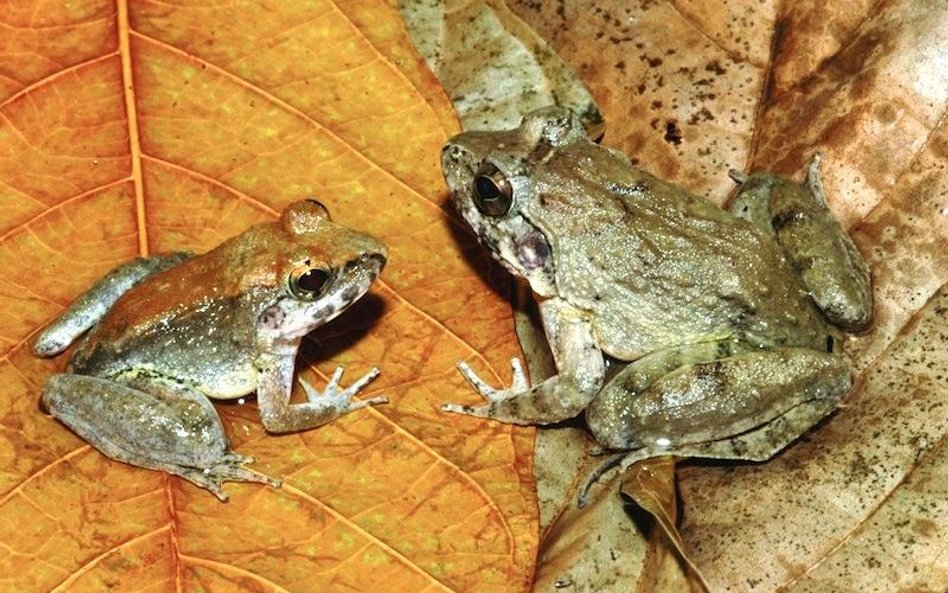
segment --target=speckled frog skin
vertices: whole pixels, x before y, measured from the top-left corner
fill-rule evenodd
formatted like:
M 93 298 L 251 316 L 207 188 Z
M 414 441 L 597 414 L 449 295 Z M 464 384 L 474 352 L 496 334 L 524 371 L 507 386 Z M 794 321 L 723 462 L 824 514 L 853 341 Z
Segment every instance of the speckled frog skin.
M 236 399 L 256 391 L 263 425 L 269 432 L 299 431 L 319 426 L 362 407 L 388 401 L 383 397 L 352 401 L 352 397 L 379 373 L 375 368 L 347 389 L 339 389 L 340 367 L 322 395 L 301 380 L 309 402 L 289 404 L 296 355 L 302 336 L 338 315 L 365 293 L 386 262 L 386 248 L 373 238 L 332 222 L 326 209 L 316 201 L 306 200 L 288 205 L 277 222 L 257 225 L 202 255 L 176 254 L 137 259 L 113 270 L 76 301 L 35 340 L 34 351 L 39 356 L 56 356 L 84 333 L 64 373 L 50 378 L 41 397 L 46 410 L 107 456 L 137 466 L 164 471 L 181 476 L 227 500 L 221 488 L 222 481 L 279 482 L 243 466 L 253 460 L 232 452 L 220 421 L 209 399 Z
M 491 254 L 515 275 L 528 281 L 537 300 L 559 374 L 531 388 L 514 360 L 514 385 L 508 390 L 493 390 L 462 363 L 461 371 L 489 402 L 480 406 L 445 404 L 443 410 L 521 424 L 561 422 L 584 411 L 591 431 L 604 447 L 620 450 L 640 450 L 640 456 L 669 453 L 743 459 L 766 459 L 833 410 L 854 381 L 847 360 L 839 353 L 840 329 L 859 330 L 869 323 L 872 308 L 869 273 L 854 245 L 825 206 L 815 159 L 805 187 L 768 174 L 736 175 L 743 189 L 727 211 L 632 166 L 625 155 L 589 141 L 575 116 L 561 108 L 546 108 L 528 114 L 518 129 L 495 132 L 466 132 L 455 137 L 443 148 L 442 166 L 455 206 Z M 607 382 L 605 356 L 631 363 Z

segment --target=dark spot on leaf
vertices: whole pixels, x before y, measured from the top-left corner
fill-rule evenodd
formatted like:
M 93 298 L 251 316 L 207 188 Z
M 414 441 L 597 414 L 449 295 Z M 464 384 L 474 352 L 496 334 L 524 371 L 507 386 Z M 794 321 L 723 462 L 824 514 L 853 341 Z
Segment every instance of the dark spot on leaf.
M 705 69 L 708 71 L 718 75 L 722 75 L 726 73 L 726 69 L 720 65 L 720 64 L 717 60 L 713 60 L 706 65 Z
M 682 132 L 674 120 L 668 120 L 665 125 L 665 133 L 664 137 L 665 141 L 677 146 L 683 141 L 683 137 Z

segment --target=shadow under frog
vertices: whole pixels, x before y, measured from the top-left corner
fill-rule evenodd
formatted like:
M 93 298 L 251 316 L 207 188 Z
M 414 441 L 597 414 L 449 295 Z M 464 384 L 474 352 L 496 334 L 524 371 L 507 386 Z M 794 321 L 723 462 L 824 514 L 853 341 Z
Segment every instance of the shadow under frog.
M 585 487 L 610 467 L 660 455 L 765 461 L 836 408 L 854 382 L 851 367 L 840 351 L 842 330 L 858 331 L 868 326 L 872 309 L 870 277 L 863 259 L 825 204 L 816 157 L 802 186 L 767 173 L 733 176 L 743 187 L 727 211 L 634 167 L 624 154 L 589 141 L 577 118 L 565 108 L 549 107 L 527 114 L 519 128 L 507 131 L 467 132 L 454 137 L 442 151 L 442 167 L 455 206 L 489 252 L 514 275 L 527 281 L 534 293 L 558 373 L 534 387 L 528 384 L 518 359 L 513 361 L 513 385 L 506 389 L 493 389 L 462 362 L 458 369 L 488 402 L 479 406 L 444 404 L 442 410 L 518 424 L 549 424 L 584 413 L 591 432 L 603 447 L 623 452 L 594 475 Z M 629 363 L 621 372 L 606 380 L 607 357 Z
M 201 256 L 180 253 L 137 259 L 116 268 L 80 297 L 36 339 L 32 350 L 41 357 L 58 355 L 82 335 L 64 374 L 52 376 L 43 390 L 42 403 L 49 412 L 108 457 L 140 467 L 165 471 L 182 477 L 226 500 L 221 487 L 223 481 L 265 482 L 277 487 L 280 482 L 243 466 L 253 460 L 232 452 L 220 420 L 209 399 L 234 400 L 256 391 L 262 424 L 268 432 L 283 433 L 314 428 L 355 410 L 388 401 L 385 397 L 351 399 L 380 372 L 375 368 L 347 388 L 339 387 L 343 369 L 339 366 L 323 393 L 301 380 L 308 402 L 290 404 L 295 359 L 302 337 L 338 315 L 365 294 L 386 263 L 386 248 L 375 239 L 332 222 L 326 209 L 313 199 L 288 204 L 278 221 L 256 225 Z

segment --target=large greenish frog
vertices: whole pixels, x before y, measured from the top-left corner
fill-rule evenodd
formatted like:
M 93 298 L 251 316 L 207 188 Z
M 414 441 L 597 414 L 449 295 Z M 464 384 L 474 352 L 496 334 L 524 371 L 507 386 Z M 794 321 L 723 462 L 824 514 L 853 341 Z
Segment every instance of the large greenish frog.
M 256 391 L 263 427 L 274 434 L 318 427 L 354 410 L 388 401 L 383 396 L 355 401 L 351 398 L 379 373 L 375 368 L 346 389 L 340 388 L 341 366 L 322 393 L 300 379 L 309 401 L 291 405 L 290 398 L 296 354 L 303 336 L 336 316 L 365 293 L 385 265 L 386 249 L 378 240 L 334 223 L 323 205 L 310 199 L 288 205 L 277 222 L 256 225 L 201 256 L 180 253 L 137 259 L 113 270 L 77 300 L 35 340 L 33 350 L 39 356 L 56 356 L 84 333 L 64 373 L 51 377 L 43 390 L 42 403 L 49 412 L 108 457 L 141 467 L 165 471 L 182 477 L 226 500 L 221 487 L 223 481 L 254 481 L 278 486 L 280 482 L 243 466 L 253 460 L 232 452 L 220 420 L 209 399 L 236 399 Z
M 815 158 L 805 187 L 766 173 L 735 176 L 743 188 L 727 211 L 632 166 L 625 155 L 589 141 L 578 119 L 567 110 L 551 106 L 528 114 L 517 130 L 464 133 L 453 138 L 442 151 L 442 167 L 456 207 L 489 252 L 513 274 L 527 281 L 535 295 L 558 374 L 530 387 L 517 360 L 513 360 L 513 386 L 494 390 L 462 362 L 459 370 L 488 402 L 480 406 L 445 404 L 442 410 L 518 424 L 550 424 L 584 413 L 593 436 L 607 449 L 632 452 L 622 464 L 661 454 L 754 460 L 766 460 L 834 409 L 853 384 L 853 373 L 840 351 L 840 328 L 853 331 L 866 328 L 872 314 L 870 276 L 860 254 L 825 205 Z M 630 363 L 607 380 L 607 359 Z

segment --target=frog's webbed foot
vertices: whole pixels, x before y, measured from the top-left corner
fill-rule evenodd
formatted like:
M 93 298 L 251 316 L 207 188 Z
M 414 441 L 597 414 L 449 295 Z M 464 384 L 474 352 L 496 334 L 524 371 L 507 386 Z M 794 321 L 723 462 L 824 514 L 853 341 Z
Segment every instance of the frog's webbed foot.
M 587 373 L 584 380 L 571 373 L 561 372 L 532 387 L 530 386 L 519 359 L 511 360 L 512 374 L 512 385 L 506 389 L 495 389 L 479 378 L 465 362 L 457 364 L 460 372 L 488 403 L 480 406 L 471 406 L 448 403 L 441 405 L 442 411 L 496 420 L 507 423 L 523 425 L 549 424 L 569 419 L 580 413 L 592 399 L 599 388 L 601 376 Z
M 472 406 L 449 403 L 442 404 L 441 410 L 447 412 L 468 415 L 483 418 L 494 418 L 492 411 L 496 404 L 529 392 L 530 388 L 529 383 L 523 370 L 521 361 L 514 357 L 511 361 L 512 375 L 512 383 L 510 388 L 498 390 L 492 387 L 477 375 L 470 365 L 462 361 L 456 365 L 462 375 L 489 404 L 481 406 Z
M 361 400 L 352 400 L 358 393 L 381 373 L 377 367 L 372 369 L 347 388 L 340 389 L 340 383 L 344 370 L 343 366 L 338 366 L 329 381 L 324 391 L 320 393 L 316 388 L 301 378 L 298 381 L 306 394 L 309 402 L 315 404 L 321 404 L 328 403 L 342 415 L 369 406 L 388 403 L 389 399 L 385 396 L 378 396 Z
M 205 468 L 192 468 L 169 465 L 156 468 L 177 475 L 210 492 L 223 502 L 227 502 L 229 497 L 222 489 L 223 482 L 250 482 L 267 484 L 274 488 L 278 488 L 282 485 L 282 481 L 245 467 L 243 465 L 253 463 L 254 459 L 248 456 L 243 456 L 233 452 L 228 452 L 216 466 Z

